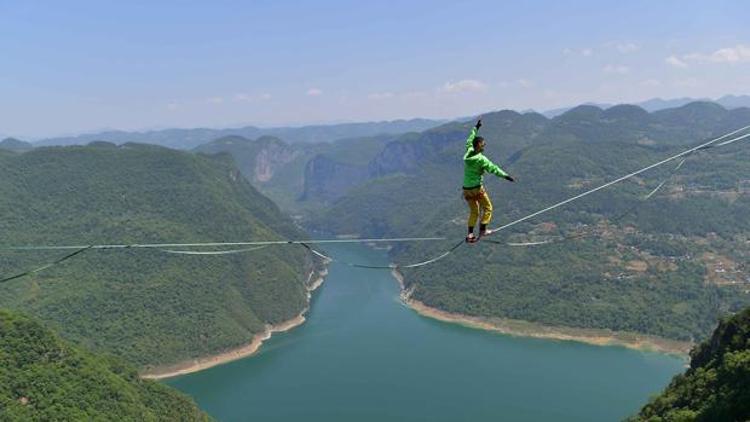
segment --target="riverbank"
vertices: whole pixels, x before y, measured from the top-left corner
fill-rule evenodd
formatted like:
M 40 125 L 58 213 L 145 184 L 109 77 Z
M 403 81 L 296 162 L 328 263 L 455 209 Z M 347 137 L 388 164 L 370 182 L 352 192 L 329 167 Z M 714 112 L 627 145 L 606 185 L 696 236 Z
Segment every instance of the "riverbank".
M 442 321 L 459 324 L 473 328 L 488 330 L 510 335 L 556 340 L 574 341 L 601 346 L 622 346 L 633 349 L 658 352 L 677 355 L 686 358 L 693 345 L 692 343 L 667 339 L 655 336 L 601 329 L 574 328 L 561 326 L 552 326 L 519 320 L 479 317 L 450 312 L 429 306 L 411 297 L 412 292 L 405 288 L 403 276 L 399 271 L 393 269 L 392 274 L 400 285 L 402 302 L 421 315 Z
M 321 286 L 328 272 L 327 267 L 319 272 L 311 272 L 308 281 L 317 273 L 316 279 L 311 283 L 307 283 L 307 305 L 296 317 L 278 324 L 267 324 L 263 332 L 255 335 L 249 343 L 217 354 L 181 362 L 177 364 L 154 369 L 141 374 L 141 378 L 147 379 L 158 380 L 189 374 L 250 356 L 257 352 L 264 342 L 269 339 L 275 333 L 288 331 L 304 323 L 306 314 L 310 309 L 310 302 L 313 292 Z

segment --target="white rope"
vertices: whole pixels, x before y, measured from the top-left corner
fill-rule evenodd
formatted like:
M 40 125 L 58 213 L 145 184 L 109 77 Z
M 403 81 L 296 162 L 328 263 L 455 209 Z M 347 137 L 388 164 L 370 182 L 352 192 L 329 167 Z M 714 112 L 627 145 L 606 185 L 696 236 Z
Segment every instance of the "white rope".
M 505 243 L 505 245 L 515 247 L 527 246 L 531 246 L 542 245 L 552 243 L 552 240 L 544 240 L 546 241 L 525 242 L 509 242 Z
M 333 258 L 315 249 L 304 243 L 301 244 L 314 254 L 322 258 L 328 262 L 337 262 L 352 267 L 370 269 L 392 269 L 415 268 L 431 264 L 440 260 L 448 256 L 459 247 L 464 244 L 464 240 L 461 240 L 449 249 L 437 256 L 420 262 L 409 264 L 397 264 L 379 265 L 359 264 Z
M 268 247 L 270 245 L 265 245 L 249 248 L 219 251 L 199 251 L 181 250 L 161 249 L 162 252 L 173 254 L 194 255 L 225 255 L 243 253 L 263 249 Z
M 185 243 L 164 243 L 142 244 L 111 244 L 85 245 L 77 246 L 73 245 L 51 246 L 30 246 L 2 247 L 0 250 L 14 250 L 18 251 L 31 250 L 61 250 L 86 248 L 93 249 L 124 249 L 157 248 L 194 247 L 246 246 L 267 246 L 272 245 L 295 244 L 358 243 L 410 242 L 413 241 L 433 241 L 446 240 L 446 237 L 413 237 L 409 238 L 375 238 L 353 239 L 286 240 L 264 241 L 238 242 Z
M 675 171 L 680 169 L 687 160 L 688 159 L 687 157 L 682 159 L 680 163 L 676 166 Z
M 649 199 L 659 190 L 666 184 L 667 180 L 663 180 L 659 185 L 646 195 L 643 199 L 644 201 Z
M 728 145 L 741 139 L 743 138 L 741 137 L 733 139 L 726 141 L 725 141 L 716 145 L 716 147 L 719 147 L 723 146 Z

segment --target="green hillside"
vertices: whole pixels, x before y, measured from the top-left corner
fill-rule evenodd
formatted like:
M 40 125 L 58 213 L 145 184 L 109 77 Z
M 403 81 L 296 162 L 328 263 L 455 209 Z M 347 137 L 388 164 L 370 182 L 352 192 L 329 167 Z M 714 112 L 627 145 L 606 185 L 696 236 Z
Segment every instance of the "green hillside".
M 151 381 L 140 379 L 135 368 L 114 357 L 93 354 L 65 341 L 36 321 L 4 310 L 0 310 L 0 420 L 17 421 L 84 420 L 157 421 L 165 420 L 202 421 L 211 419 L 201 412 L 190 398 L 164 385 Z
M 721 322 L 711 337 L 692 351 L 690 367 L 684 374 L 677 375 L 663 392 L 651 400 L 632 421 L 664 422 L 669 421 L 742 421 L 750 420 L 750 307 L 745 310 Z
M 219 256 L 190 256 L 170 254 L 155 250 L 91 250 L 44 272 L 0 285 L 0 306 L 21 310 L 43 320 L 64 336 L 93 350 L 109 352 L 145 368 L 171 364 L 248 343 L 267 324 L 293 319 L 307 304 L 306 284 L 312 263 L 300 247 L 282 246 L 242 254 Z M 3 245 L 33 245 L 237 241 L 296 238 L 303 236 L 270 200 L 259 194 L 237 171 L 228 156 L 206 157 L 147 145 L 99 143 L 85 147 L 42 148 L 19 155 L 0 156 L 0 229 Z M 62 256 L 64 252 L 0 252 L 0 264 L 3 276 L 30 269 Z
M 641 199 L 669 175 L 676 162 L 517 226 L 494 237 L 499 243 L 550 240 L 574 236 L 572 240 L 525 248 L 485 243 L 460 248 L 451 256 L 431 266 L 403 271 L 413 298 L 440 309 L 475 316 L 520 319 L 547 324 L 639 332 L 687 341 L 707 337 L 719 316 L 750 303 L 750 273 L 745 264 L 750 256 L 750 153 L 745 144 L 740 143 L 693 155 L 657 194 L 645 202 Z M 712 104 L 699 103 L 651 114 L 632 106 L 619 106 L 606 110 L 582 105 L 550 121 L 539 115 L 504 111 L 483 116 L 488 155 L 517 179 L 513 184 L 488 176 L 486 184 L 495 205 L 494 227 L 501 225 L 674 154 L 709 137 L 750 123 L 750 109 L 727 110 Z M 462 145 L 471 124 L 454 123 L 389 143 L 369 165 L 380 169 L 380 176 L 354 188 L 313 223 L 315 229 L 367 236 L 448 236 L 449 242 L 403 245 L 391 251 L 394 263 L 410 263 L 436 256 L 465 234 L 467 208 L 460 195 Z

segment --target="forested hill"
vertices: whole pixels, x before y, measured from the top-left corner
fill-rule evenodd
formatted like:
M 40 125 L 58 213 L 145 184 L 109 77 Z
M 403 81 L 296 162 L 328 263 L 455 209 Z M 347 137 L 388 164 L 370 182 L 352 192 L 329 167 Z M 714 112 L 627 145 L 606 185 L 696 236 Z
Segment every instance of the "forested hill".
M 277 323 L 295 317 L 307 304 L 306 284 L 312 263 L 300 247 L 284 246 L 225 256 L 191 256 L 171 254 L 158 250 L 90 250 L 45 271 L 0 285 L 0 306 L 21 310 L 46 322 L 57 331 L 95 351 L 104 351 L 123 357 L 143 368 L 171 364 L 246 344 L 269 323 Z M 3 245 L 78 245 L 109 243 L 168 243 L 235 241 L 299 238 L 304 236 L 278 208 L 243 179 L 228 155 L 206 157 L 149 145 L 96 143 L 85 147 L 39 148 L 23 154 L 0 155 L 0 229 Z M 63 256 L 67 252 L 0 252 L 0 266 L 3 276 L 34 268 Z
M 526 248 L 484 243 L 459 248 L 453 255 L 432 265 L 405 271 L 405 280 L 414 298 L 439 309 L 481 317 L 521 319 L 545 324 L 646 333 L 681 340 L 702 339 L 710 333 L 718 317 L 750 302 L 750 273 L 746 265 L 750 254 L 750 155 L 747 141 L 693 154 L 673 177 L 647 202 L 642 199 L 678 165 L 666 166 L 541 216 L 495 236 L 494 241 L 555 241 L 550 244 Z M 517 179 L 513 184 L 489 175 L 485 181 L 496 208 L 493 226 L 501 225 L 660 160 L 708 139 L 750 124 L 750 108 L 727 110 L 715 104 L 693 103 L 680 108 L 648 113 L 636 106 L 616 106 L 606 110 L 583 105 L 551 120 L 535 113 L 504 111 L 484 114 L 481 132 L 488 142 L 486 154 Z M 378 176 L 351 189 L 314 223 L 315 228 L 365 236 L 447 236 L 450 242 L 407 245 L 391 251 L 394 263 L 418 262 L 441 253 L 466 234 L 467 206 L 461 197 L 462 151 L 471 123 L 454 123 L 391 142 L 369 163 Z
M 745 310 L 721 322 L 711 337 L 692 351 L 690 367 L 684 374 L 677 375 L 666 389 L 642 409 L 637 417 L 632 417 L 631 421 L 648 421 L 652 422 L 667 421 L 750 421 L 750 307 Z
M 13 138 L 4 138 L 0 143 L 0 150 L 3 150 L 19 152 L 24 152 L 33 149 L 33 144 L 26 142 Z
M 0 419 L 9 421 L 50 420 L 93 420 L 150 421 L 172 420 L 189 421 L 206 421 L 211 419 L 200 410 L 190 398 L 167 386 L 151 381 L 140 379 L 135 368 L 114 357 L 93 354 L 63 340 L 41 324 L 18 314 L 0 310 Z

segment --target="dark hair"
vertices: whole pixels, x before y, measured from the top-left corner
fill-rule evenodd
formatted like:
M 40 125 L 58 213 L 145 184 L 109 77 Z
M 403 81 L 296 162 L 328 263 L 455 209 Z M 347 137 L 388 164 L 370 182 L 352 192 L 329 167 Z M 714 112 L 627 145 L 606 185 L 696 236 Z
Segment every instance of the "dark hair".
M 476 148 L 479 143 L 479 142 L 484 141 L 484 138 L 480 136 L 478 136 L 473 139 L 472 144 L 473 148 L 476 149 Z

